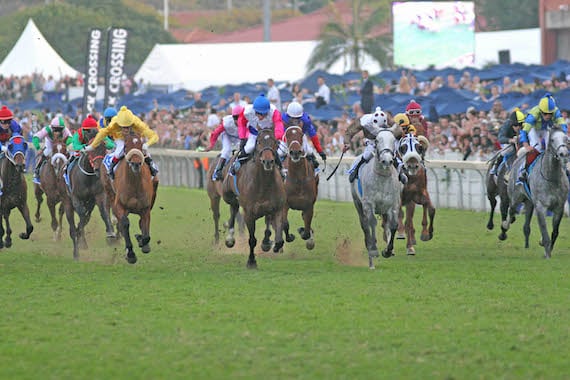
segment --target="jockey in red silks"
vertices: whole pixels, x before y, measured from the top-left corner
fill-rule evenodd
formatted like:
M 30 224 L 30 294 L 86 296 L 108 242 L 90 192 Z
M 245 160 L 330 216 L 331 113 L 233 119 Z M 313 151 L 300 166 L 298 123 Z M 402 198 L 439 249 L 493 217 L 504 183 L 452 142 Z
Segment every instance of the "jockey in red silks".
M 417 136 L 426 136 L 428 129 L 428 125 L 427 121 L 422 113 L 422 108 L 415 100 L 411 100 L 409 104 L 406 107 L 406 114 L 408 117 L 410 123 L 415 127 Z
M 0 144 L 2 152 L 5 152 L 7 149 L 7 144 L 11 137 L 22 134 L 22 129 L 18 122 L 14 120 L 14 116 L 11 110 L 6 107 L 8 106 L 3 106 L 0 110 Z
M 211 133 L 209 146 L 206 148 L 206 152 L 212 150 L 218 139 L 221 135 L 222 141 L 222 148 L 220 158 L 217 163 L 212 179 L 214 181 L 220 180 L 223 168 L 231 156 L 232 150 L 239 145 L 238 125 L 237 124 L 239 116 L 243 113 L 244 107 L 240 105 L 237 105 L 232 108 L 232 114 L 223 117 L 218 127 Z
M 240 146 L 240 151 L 236 160 L 230 171 L 233 176 L 239 167 L 239 162 L 247 158 L 254 150 L 259 129 L 264 129 L 273 128 L 275 137 L 279 144 L 278 151 L 279 158 L 276 163 L 280 169 L 282 177 L 286 177 L 286 173 L 282 166 L 282 159 L 287 153 L 287 149 L 286 145 L 282 139 L 284 135 L 284 126 L 282 120 L 280 111 L 273 105 L 269 101 L 263 93 L 255 99 L 252 105 L 247 105 L 238 118 L 238 135 L 241 141 Z

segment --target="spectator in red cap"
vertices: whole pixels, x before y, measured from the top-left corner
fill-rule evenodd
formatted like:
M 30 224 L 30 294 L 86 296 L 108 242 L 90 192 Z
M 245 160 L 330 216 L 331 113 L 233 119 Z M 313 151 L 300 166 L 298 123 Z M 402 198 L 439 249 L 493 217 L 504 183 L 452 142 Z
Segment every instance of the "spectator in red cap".
M 407 105 L 406 110 L 406 114 L 410 122 L 416 129 L 418 136 L 423 135 L 421 136 L 426 136 L 428 128 L 427 120 L 423 116 L 421 107 L 415 100 L 411 100 L 409 104 Z
M 12 136 L 21 135 L 22 129 L 19 123 L 13 119 L 14 116 L 11 110 L 6 107 L 8 106 L 3 106 L 0 110 L 0 143 L 2 152 L 5 152 L 7 149 L 6 144 Z

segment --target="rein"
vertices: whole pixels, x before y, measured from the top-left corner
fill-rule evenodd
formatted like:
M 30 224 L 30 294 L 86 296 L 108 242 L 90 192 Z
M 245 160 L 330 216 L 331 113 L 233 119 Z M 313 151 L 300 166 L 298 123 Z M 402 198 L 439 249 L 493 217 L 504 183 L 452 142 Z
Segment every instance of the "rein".
M 93 172 L 87 172 L 83 167 L 82 162 L 84 162 L 84 157 L 87 155 L 83 154 L 82 154 L 79 159 L 78 166 L 80 170 L 83 174 L 88 176 L 92 176 L 96 175 L 95 171 L 93 169 Z M 93 168 L 93 166 L 91 162 L 91 159 L 89 159 L 89 164 L 91 167 L 92 170 Z M 98 156 L 95 158 L 99 157 L 103 157 L 101 156 Z

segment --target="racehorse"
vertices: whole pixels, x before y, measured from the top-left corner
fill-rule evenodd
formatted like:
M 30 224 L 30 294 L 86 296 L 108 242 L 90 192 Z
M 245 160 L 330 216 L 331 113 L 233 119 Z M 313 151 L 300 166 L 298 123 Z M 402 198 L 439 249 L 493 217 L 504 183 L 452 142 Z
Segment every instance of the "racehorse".
M 105 155 L 105 146 L 102 144 L 90 152 L 82 152 L 72 167 L 68 171 L 69 182 L 68 193 L 71 200 L 72 209 L 68 206 L 65 210 L 67 219 L 70 226 L 70 233 L 73 243 L 73 253 L 74 259 L 78 259 L 79 255 L 79 248 L 87 248 L 85 236 L 85 227 L 88 223 L 95 205 L 97 205 L 102 219 L 106 227 L 106 235 L 109 240 L 116 238 L 110 218 L 107 197 L 100 179 L 96 174 L 95 167 L 99 166 Z M 75 227 L 74 215 L 74 211 L 79 215 L 79 222 Z
M 358 180 L 351 184 L 351 191 L 354 204 L 358 213 L 361 227 L 364 233 L 365 243 L 368 253 L 370 270 L 374 268 L 373 258 L 379 256 L 377 247 L 376 230 L 377 222 L 375 214 L 382 216 L 383 235 L 387 245 L 382 252 L 382 257 L 389 258 L 394 255 L 393 250 L 394 240 L 398 224 L 398 216 L 400 205 L 400 196 L 401 186 L 399 182 L 398 175 L 393 165 L 394 157 L 393 151 L 395 140 L 394 133 L 389 129 L 382 127 L 376 137 L 375 154 L 371 160 L 360 168 Z
M 41 205 L 43 201 L 43 194 L 46 195 L 47 204 L 51 217 L 51 226 L 54 233 L 54 240 L 61 241 L 62 221 L 64 210 L 63 202 L 60 206 L 58 215 L 56 215 L 56 205 L 61 202 L 63 197 L 67 197 L 68 195 L 64 188 L 62 193 L 58 185 L 58 178 L 65 169 L 68 161 L 68 154 L 66 145 L 62 138 L 54 137 L 53 144 L 53 152 L 51 156 L 43 162 L 39 172 L 40 184 L 34 184 L 34 192 L 37 203 L 35 218 L 36 222 L 40 222 L 41 218 L 40 211 Z
M 404 164 L 404 169 L 409 181 L 404 187 L 402 192 L 401 201 L 402 207 L 406 208 L 406 217 L 404 227 L 407 240 L 407 255 L 414 255 L 416 242 L 415 235 L 415 230 L 413 222 L 414 213 L 416 204 L 422 205 L 423 209 L 422 228 L 422 232 L 420 237 L 422 241 L 428 241 L 432 239 L 433 235 L 433 222 L 435 215 L 435 208 L 432 203 L 427 188 L 427 173 L 423 163 L 423 152 L 427 151 L 429 143 L 422 135 L 419 139 L 412 134 L 408 134 L 401 138 L 398 144 L 398 152 Z M 399 212 L 399 225 L 402 226 L 402 212 Z M 428 224 L 428 214 L 429 216 L 429 227 Z
M 304 226 L 298 229 L 302 239 L 306 241 L 306 248 L 310 250 L 314 248 L 315 244 L 313 231 L 311 227 L 314 211 L 314 205 L 317 198 L 319 177 L 315 176 L 313 163 L 307 160 L 303 147 L 303 132 L 301 127 L 292 125 L 288 127 L 285 133 L 285 141 L 289 152 L 285 160 L 284 165 L 288 170 L 288 174 L 285 183 L 285 188 L 287 199 L 284 210 L 284 229 L 286 242 L 294 241 L 295 235 L 289 234 L 288 209 L 301 210 Z
M 230 249 L 235 244 L 234 231 L 235 219 L 241 204 L 244 212 L 244 220 L 249 233 L 249 252 L 247 267 L 253 269 L 257 267 L 254 249 L 257 243 L 255 236 L 256 220 L 262 217 L 266 217 L 266 225 L 272 224 L 275 234 L 274 252 L 279 252 L 283 246 L 283 210 L 286 200 L 285 187 L 279 170 L 275 162 L 279 158 L 277 154 L 277 143 L 272 129 L 261 129 L 258 135 L 252 159 L 242 164 L 235 176 L 226 176 L 222 184 L 224 201 L 230 205 L 230 213 L 229 228 L 225 243 Z M 264 243 L 268 241 L 270 232 L 267 227 L 265 233 Z
M 569 187 L 569 181 L 565 173 L 566 165 L 569 159 L 568 140 L 566 134 L 560 129 L 550 129 L 546 151 L 536 158 L 532 164 L 528 176 L 527 184 L 518 182 L 519 168 L 525 164 L 526 157 L 523 155 L 514 161 L 508 184 L 508 193 L 510 201 L 509 210 L 510 219 L 503 222 L 506 231 L 515 220 L 515 214 L 520 203 L 524 203 L 526 217 L 523 229 L 525 237 L 525 248 L 529 248 L 530 222 L 535 209 L 541 234 L 541 243 L 545 251 L 545 258 L 550 258 L 555 243 L 559 233 L 559 227 L 564 211 L 564 205 L 568 197 Z M 553 215 L 552 220 L 552 233 L 549 237 L 546 220 L 546 211 L 551 211 Z
M 516 144 L 510 144 L 499 152 L 503 152 L 503 155 L 497 154 L 489 160 L 489 165 L 485 179 L 487 193 L 487 197 L 490 203 L 491 209 L 489 219 L 487 225 L 487 229 L 492 230 L 494 227 L 493 217 L 494 219 L 494 213 L 497 203 L 497 195 L 500 200 L 500 205 L 501 221 L 504 222 L 508 216 L 509 204 L 509 199 L 507 189 L 507 184 L 506 177 L 509 173 L 516 156 Z M 504 154 L 508 155 L 506 160 L 499 164 L 496 175 L 491 175 L 490 172 L 498 159 L 501 161 Z M 505 240 L 507 237 L 506 231 L 501 222 L 501 232 L 498 237 L 501 240 Z
M 0 161 L 0 180 L 2 184 L 2 194 L 0 198 L 0 212 L 5 222 L 5 230 L 0 219 L 0 248 L 5 247 L 9 248 L 12 244 L 11 236 L 12 232 L 9 221 L 10 213 L 13 208 L 18 208 L 26 224 L 26 231 L 18 235 L 22 239 L 28 239 L 33 230 L 33 226 L 30 219 L 29 209 L 27 203 L 27 184 L 23 174 L 25 167 L 25 157 L 28 147 L 23 137 L 19 136 L 12 136 L 7 144 L 7 149 L 4 153 L 4 157 Z M 3 242 L 4 234 L 7 234 Z
M 220 201 L 222 197 L 222 181 L 213 181 L 212 178 L 217 165 L 217 161 L 221 158 L 218 156 L 210 165 L 208 170 L 206 187 L 208 196 L 210 200 L 210 205 L 214 221 L 215 234 L 214 235 L 215 244 L 219 244 L 219 230 L 220 208 Z M 244 226 L 242 214 L 238 212 L 237 217 L 240 234 L 243 234 Z M 232 161 L 230 161 L 224 168 L 222 174 L 222 179 L 226 176 L 229 169 L 231 167 Z M 225 222 L 224 226 L 228 226 L 230 222 Z
M 107 194 L 111 194 L 111 206 L 117 220 L 120 232 L 124 236 L 127 262 L 134 264 L 137 260 L 130 235 L 130 224 L 128 216 L 131 213 L 139 215 L 139 227 L 142 233 L 134 235 L 143 253 L 151 252 L 150 243 L 150 233 L 151 211 L 155 203 L 158 185 L 158 178 L 151 176 L 150 169 L 146 163 L 143 151 L 143 140 L 130 128 L 123 128 L 123 134 L 125 141 L 125 157 L 115 165 L 115 179 L 112 184 L 107 178 L 107 168 L 103 165 L 99 165 L 101 169 L 100 175 L 105 185 Z

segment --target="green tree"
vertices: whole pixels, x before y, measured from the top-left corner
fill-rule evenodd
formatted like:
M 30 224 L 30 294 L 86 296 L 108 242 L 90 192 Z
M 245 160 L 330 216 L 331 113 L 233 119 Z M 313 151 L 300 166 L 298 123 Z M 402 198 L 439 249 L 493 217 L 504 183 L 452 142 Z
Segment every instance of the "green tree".
M 379 30 L 382 25 L 388 25 L 390 14 L 390 0 L 351 0 L 351 19 L 348 23 L 344 20 L 338 7 L 333 1 L 329 1 L 330 19 L 324 26 L 321 32 L 318 44 L 312 54 L 307 64 L 307 69 L 311 70 L 316 68 L 329 69 L 339 58 L 349 63 L 350 70 L 360 70 L 362 61 L 365 54 L 369 55 L 383 67 L 392 66 L 392 38 L 391 33 L 381 34 Z
M 486 30 L 505 30 L 529 28 L 535 28 L 539 26 L 538 0 L 479 0 L 475 2 L 476 8 L 476 14 L 483 17 L 486 24 Z

